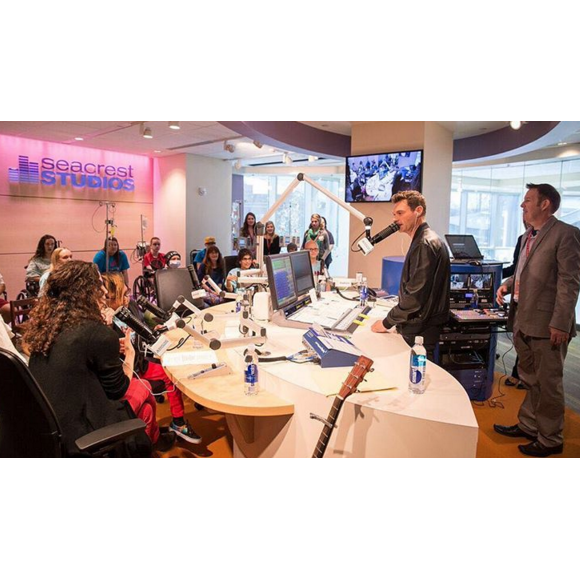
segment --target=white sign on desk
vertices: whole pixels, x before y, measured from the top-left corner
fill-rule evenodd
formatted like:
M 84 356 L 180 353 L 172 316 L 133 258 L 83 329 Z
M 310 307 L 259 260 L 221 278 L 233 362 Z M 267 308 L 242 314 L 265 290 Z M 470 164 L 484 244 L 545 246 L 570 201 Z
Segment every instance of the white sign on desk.
M 193 365 L 210 365 L 218 362 L 215 352 L 211 350 L 203 350 L 199 351 L 195 351 L 179 353 L 166 353 L 163 358 L 163 366 L 166 367 Z

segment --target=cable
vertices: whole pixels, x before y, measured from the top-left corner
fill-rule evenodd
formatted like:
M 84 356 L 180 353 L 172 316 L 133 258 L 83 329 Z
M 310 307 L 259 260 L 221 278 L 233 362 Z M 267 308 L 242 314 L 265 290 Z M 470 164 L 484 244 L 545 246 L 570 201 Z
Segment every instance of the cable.
M 132 373 L 137 379 L 152 396 L 157 396 L 170 393 L 174 393 L 177 389 L 176 385 L 172 381 L 173 389 L 170 391 L 166 390 L 156 393 L 150 388 L 150 383 L 145 378 L 145 383 L 138 374 L 133 368 Z M 129 365 L 123 359 L 119 359 L 123 364 L 129 368 Z
M 510 336 L 510 341 L 512 345 L 501 357 L 502 364 L 503 366 L 504 374 L 499 377 L 498 382 L 498 395 L 489 399 L 488 404 L 490 408 L 505 408 L 505 405 L 497 400 L 506 396 L 506 394 L 501 389 L 502 380 L 504 381 L 504 385 L 508 377 L 505 362 L 505 357 L 514 347 L 513 340 Z M 511 335 L 511 333 L 505 330 L 505 334 Z
M 316 364 L 320 364 L 320 360 L 317 355 L 311 353 L 307 350 L 302 350 L 295 353 L 287 356 L 269 357 L 259 357 L 258 362 L 266 363 L 273 362 L 284 362 L 288 361 L 297 364 L 302 364 L 310 362 L 314 362 Z
M 363 251 L 359 249 L 357 250 L 354 249 L 355 244 L 359 242 L 358 241 L 366 236 L 368 234 L 365 232 L 363 232 L 352 244 L 350 247 L 350 251 L 354 254 L 361 254 L 362 252 Z
M 94 226 L 94 216 L 101 207 L 104 207 L 100 205 L 96 208 L 96 209 L 92 215 L 91 220 L 91 224 L 94 231 L 98 233 L 102 233 L 106 228 L 106 224 L 101 230 L 97 230 Z
M 336 290 L 339 296 L 346 300 L 353 301 L 357 302 L 360 301 L 360 297 L 350 298 L 346 296 L 345 297 L 337 287 Z
M 191 335 L 188 335 L 185 337 L 180 338 L 178 342 L 175 346 L 168 349 L 167 348 L 167 352 L 169 352 L 173 350 L 181 348 L 189 339 Z

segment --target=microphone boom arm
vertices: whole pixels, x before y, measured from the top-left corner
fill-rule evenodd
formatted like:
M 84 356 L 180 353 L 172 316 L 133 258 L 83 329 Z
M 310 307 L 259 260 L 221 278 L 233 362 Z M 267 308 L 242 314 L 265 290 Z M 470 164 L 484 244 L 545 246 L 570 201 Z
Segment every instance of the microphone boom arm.
M 268 221 L 290 194 L 297 188 L 301 181 L 305 181 L 351 214 L 365 225 L 367 239 L 370 238 L 370 230 L 373 222 L 372 218 L 366 216 L 313 180 L 300 172 L 283 193 L 262 217 L 256 228 L 257 236 L 257 260 L 260 267 L 263 268 L 264 264 L 263 224 Z

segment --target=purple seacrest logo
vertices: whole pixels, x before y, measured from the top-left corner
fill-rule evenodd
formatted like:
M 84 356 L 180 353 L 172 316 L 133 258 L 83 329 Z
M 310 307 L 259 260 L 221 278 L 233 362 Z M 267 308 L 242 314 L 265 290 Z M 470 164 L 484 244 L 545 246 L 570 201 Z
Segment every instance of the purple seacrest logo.
M 18 168 L 8 168 L 9 178 L 10 183 L 17 183 L 38 184 L 40 180 L 39 171 L 39 163 L 30 162 L 28 156 L 18 156 Z
M 135 185 L 132 166 L 116 166 L 104 164 L 86 163 L 61 159 L 57 160 L 48 157 L 42 158 L 40 163 L 36 162 L 31 162 L 28 156 L 18 155 L 18 168 L 8 168 L 9 182 L 21 184 L 40 184 L 46 186 L 58 185 L 79 188 L 134 191 Z

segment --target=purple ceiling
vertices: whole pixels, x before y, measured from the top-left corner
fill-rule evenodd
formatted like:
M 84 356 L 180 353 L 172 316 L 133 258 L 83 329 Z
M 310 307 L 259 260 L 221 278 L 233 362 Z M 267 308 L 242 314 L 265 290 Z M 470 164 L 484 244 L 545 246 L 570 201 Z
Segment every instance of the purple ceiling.
M 351 137 L 318 129 L 295 121 L 284 122 L 280 121 L 220 121 L 221 124 L 242 135 L 280 149 L 321 156 L 344 158 L 351 153 Z M 557 126 L 559 121 L 543 121 L 541 122 L 528 122 L 516 131 L 508 127 L 478 136 L 455 140 L 453 158 L 454 162 L 484 158 L 505 153 L 525 146 L 539 139 Z
M 314 128 L 298 122 L 283 122 L 279 121 L 263 122 L 220 121 L 221 124 L 246 137 L 257 140 L 265 144 L 284 150 L 288 150 L 320 156 L 343 157 L 350 155 L 351 137 Z

